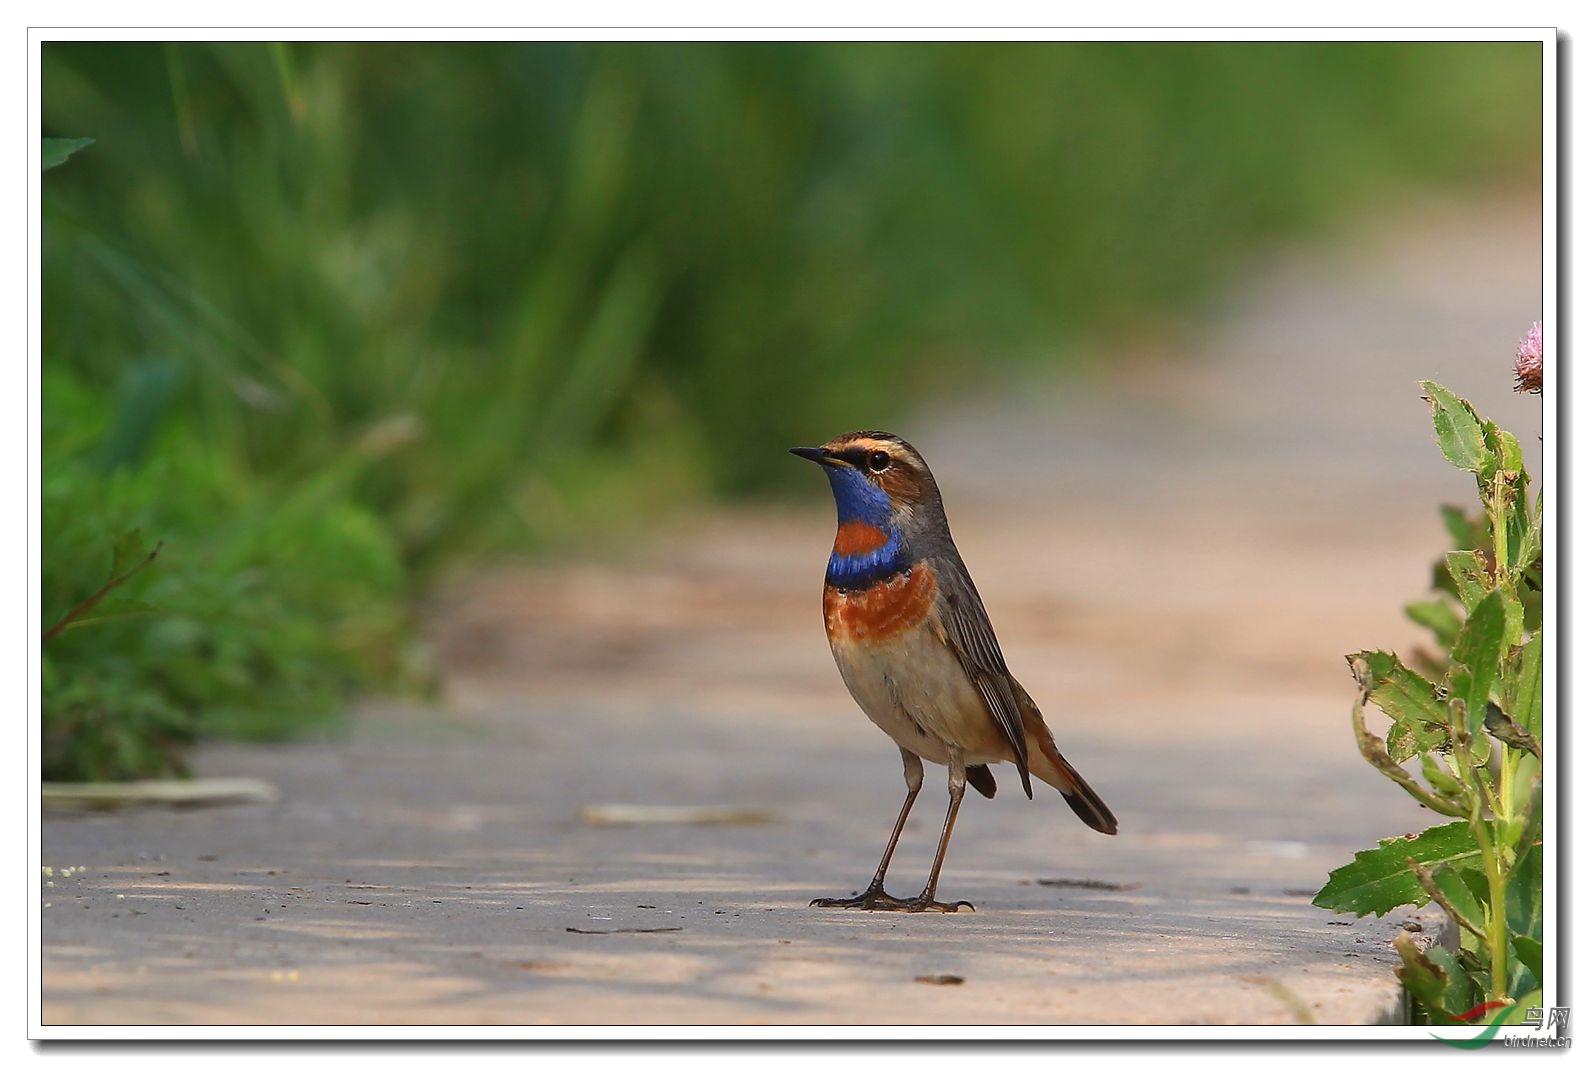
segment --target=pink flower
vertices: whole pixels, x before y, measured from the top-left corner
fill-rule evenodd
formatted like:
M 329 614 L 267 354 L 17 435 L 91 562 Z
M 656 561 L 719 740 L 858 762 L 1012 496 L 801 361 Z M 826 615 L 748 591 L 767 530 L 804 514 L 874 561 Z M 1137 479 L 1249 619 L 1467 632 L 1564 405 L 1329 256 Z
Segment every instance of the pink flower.
M 1515 375 L 1515 391 L 1521 391 L 1538 393 L 1542 391 L 1543 377 L 1542 323 L 1535 322 L 1518 348 L 1514 367 Z

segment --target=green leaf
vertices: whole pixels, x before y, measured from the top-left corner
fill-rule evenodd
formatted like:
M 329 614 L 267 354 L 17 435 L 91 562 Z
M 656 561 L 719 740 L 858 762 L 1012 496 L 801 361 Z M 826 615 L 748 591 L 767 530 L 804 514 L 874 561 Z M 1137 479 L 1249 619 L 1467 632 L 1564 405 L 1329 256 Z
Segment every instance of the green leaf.
M 1516 937 L 1520 935 L 1538 940 L 1543 936 L 1542 898 L 1543 894 L 1543 843 L 1536 843 L 1509 874 L 1506 895 L 1506 917 L 1509 932 Z
M 1476 550 L 1447 553 L 1446 566 L 1454 588 L 1465 609 L 1470 610 L 1489 592 L 1483 554 Z
M 1525 935 L 1515 935 L 1512 940 L 1514 955 L 1532 974 L 1537 984 L 1543 984 L 1543 947 L 1541 942 Z
M 1453 869 L 1479 864 L 1482 860 L 1479 848 L 1466 822 L 1455 822 L 1432 827 L 1419 834 L 1381 840 L 1377 848 L 1356 853 L 1353 861 L 1331 871 L 1327 882 L 1312 900 L 1315 905 L 1330 910 L 1361 915 L 1382 914 L 1404 904 L 1424 905 L 1430 898 L 1406 863 L 1406 858 L 1411 857 L 1424 866 L 1444 864 Z
M 1442 893 L 1453 912 L 1451 917 L 1455 920 L 1461 919 L 1468 925 L 1478 928 L 1484 926 L 1484 905 L 1476 898 L 1459 872 L 1443 865 L 1435 870 L 1432 879 L 1438 890 Z
M 42 138 L 42 164 L 41 171 L 48 171 L 64 162 L 74 154 L 94 142 L 92 138 L 47 138 Z
M 1449 723 L 1444 704 L 1437 699 L 1435 685 L 1404 664 L 1395 653 L 1376 650 L 1355 653 L 1347 658 L 1356 676 L 1368 679 L 1367 689 L 1371 700 L 1397 722 Z
M 1446 976 L 1440 1006 L 1449 1015 L 1459 1014 L 1481 1002 L 1480 989 L 1450 949 L 1438 944 L 1429 947 L 1424 953 L 1424 958 Z
M 1463 626 L 1463 619 L 1447 598 L 1438 596 L 1428 599 L 1410 602 L 1405 607 L 1405 613 L 1409 619 L 1431 630 L 1442 648 L 1451 648 Z
M 1504 643 L 1506 619 L 1504 603 L 1500 595 L 1487 595 L 1474 607 L 1451 652 L 1452 658 L 1467 667 L 1467 675 L 1454 671 L 1448 681 L 1449 697 L 1462 699 L 1473 714 L 1482 713 L 1497 677 L 1498 666 L 1506 648 Z M 1479 722 L 1470 723 L 1470 730 L 1477 730 Z
M 1427 394 L 1426 399 L 1431 408 L 1434 428 L 1443 454 L 1455 467 L 1474 473 L 1483 481 L 1489 478 L 1495 470 L 1497 458 L 1487 444 L 1481 420 L 1470 404 L 1434 382 L 1428 380 L 1420 382 Z
M 1542 549 L 1542 531 L 1539 524 L 1535 523 L 1527 526 L 1519 540 L 1517 548 L 1511 565 L 1513 570 L 1521 572 L 1529 567 L 1539 556 Z
M 1503 655 L 1509 650 L 1523 642 L 1525 631 L 1525 609 L 1510 579 L 1504 578 L 1498 582 L 1494 591 L 1502 600 L 1504 612 L 1504 632 L 1502 636 Z
M 1420 741 L 1412 727 L 1395 721 L 1388 728 L 1385 741 L 1387 754 L 1391 761 L 1400 764 L 1412 757 L 1420 751 Z
M 1388 733 L 1387 751 L 1399 762 L 1416 752 L 1424 752 L 1447 741 L 1446 727 L 1450 722 L 1447 709 L 1437 698 L 1434 684 L 1403 664 L 1394 653 L 1377 650 L 1356 653 L 1347 658 L 1356 678 L 1367 679 L 1368 697 L 1403 729 Z M 1411 738 L 1411 744 L 1403 738 L 1405 730 Z
M 1534 736 L 1541 737 L 1543 729 L 1542 702 L 1543 677 L 1542 662 L 1543 654 L 1542 633 L 1537 630 L 1518 653 L 1516 670 L 1509 670 L 1516 678 L 1513 695 L 1508 706 L 1514 722 Z
M 1461 796 L 1466 792 L 1466 788 L 1460 780 L 1442 768 L 1432 755 L 1427 752 L 1420 754 L 1421 772 L 1427 782 L 1439 792 L 1451 796 Z
M 1521 480 L 1527 484 L 1527 474 L 1524 463 L 1521 445 L 1513 434 L 1491 422 L 1485 422 L 1487 443 L 1493 447 L 1499 467 L 1515 481 Z
M 1513 864 L 1520 863 L 1531 847 L 1539 840 L 1543 824 L 1543 803 L 1544 783 L 1542 778 L 1540 757 L 1526 751 L 1519 751 L 1509 779 L 1507 803 L 1510 810 L 1516 810 L 1519 814 L 1508 823 L 1503 842 L 1510 850 Z
M 1461 878 L 1468 887 L 1470 892 L 1477 900 L 1486 901 L 1490 900 L 1490 893 L 1488 880 L 1482 868 L 1478 867 L 1466 867 L 1457 872 Z
M 1528 569 L 1541 555 L 1543 540 L 1542 503 L 1543 493 L 1537 491 L 1532 514 L 1526 522 L 1512 564 L 1512 570 L 1521 572 Z

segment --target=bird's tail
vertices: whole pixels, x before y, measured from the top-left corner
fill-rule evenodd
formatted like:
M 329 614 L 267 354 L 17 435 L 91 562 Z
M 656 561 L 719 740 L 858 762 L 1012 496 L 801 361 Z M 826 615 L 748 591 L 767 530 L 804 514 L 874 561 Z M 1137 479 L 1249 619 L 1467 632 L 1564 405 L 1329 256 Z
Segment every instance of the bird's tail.
M 1060 753 L 1033 700 L 1018 686 L 1025 737 L 1036 742 L 1029 754 L 1029 771 L 1059 791 L 1068 804 L 1083 822 L 1098 832 L 1110 835 L 1117 834 L 1118 824 L 1114 815 L 1095 791 Z
M 1068 761 L 1060 754 L 1047 731 L 1040 731 L 1038 749 L 1042 758 L 1030 759 L 1030 770 L 1041 779 L 1059 790 L 1068 804 L 1081 820 L 1096 831 L 1110 835 L 1117 834 L 1118 826 L 1116 818 L 1101 798 Z

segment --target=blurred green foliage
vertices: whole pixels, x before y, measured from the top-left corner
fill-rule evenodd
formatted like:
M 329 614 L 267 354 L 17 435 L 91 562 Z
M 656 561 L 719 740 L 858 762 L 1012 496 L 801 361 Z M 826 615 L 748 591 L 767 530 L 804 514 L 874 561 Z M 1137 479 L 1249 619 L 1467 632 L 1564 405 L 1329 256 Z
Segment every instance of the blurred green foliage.
M 137 693 L 174 692 L 163 624 L 185 617 L 242 670 L 233 677 L 283 718 L 331 703 L 339 683 L 381 677 L 410 573 L 475 552 L 586 544 L 704 492 L 758 490 L 791 475 L 782 448 L 892 418 L 921 396 L 1000 360 L 1070 357 L 1084 338 L 1128 328 L 1207 292 L 1257 243 L 1328 224 L 1422 182 L 1534 178 L 1540 165 L 1540 47 L 1535 44 L 535 44 L 50 44 L 43 46 L 44 131 L 95 142 L 45 178 L 44 276 L 46 606 L 100 584 L 112 539 L 134 525 L 170 547 L 142 581 L 163 622 L 61 635 L 51 669 L 79 685 L 111 685 L 109 661 Z M 199 686 L 180 699 L 235 724 L 257 716 L 219 712 Z
M 418 678 L 407 644 L 406 573 L 393 537 L 374 512 L 352 500 L 349 485 L 369 459 L 358 451 L 291 486 L 254 478 L 227 456 L 169 433 L 134 455 L 104 448 L 128 435 L 108 417 L 114 402 L 131 409 L 127 422 L 147 418 L 134 404 L 150 391 L 139 383 L 152 372 L 134 365 L 126 388 L 103 396 L 46 363 L 44 387 L 52 415 L 45 425 L 43 624 L 52 625 L 126 567 L 125 531 L 158 531 L 165 544 L 159 558 L 42 646 L 43 772 L 48 779 L 97 779 L 157 775 L 180 769 L 187 744 L 199 734 L 276 738 L 332 717 L 351 688 L 374 681 Z

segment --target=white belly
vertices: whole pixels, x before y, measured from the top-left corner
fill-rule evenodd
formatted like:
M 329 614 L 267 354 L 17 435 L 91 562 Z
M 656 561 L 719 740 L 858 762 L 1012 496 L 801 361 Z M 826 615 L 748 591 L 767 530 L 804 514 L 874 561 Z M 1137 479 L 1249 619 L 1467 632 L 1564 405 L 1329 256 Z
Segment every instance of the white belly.
M 880 641 L 856 642 L 832 638 L 832 652 L 847 687 L 866 715 L 901 747 L 935 763 L 948 764 L 951 748 L 962 750 L 967 763 L 990 763 L 1011 757 L 1009 748 L 1000 736 L 960 663 L 927 623 Z

